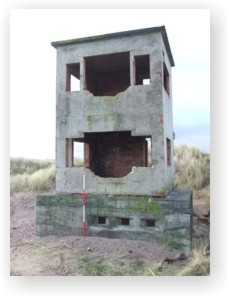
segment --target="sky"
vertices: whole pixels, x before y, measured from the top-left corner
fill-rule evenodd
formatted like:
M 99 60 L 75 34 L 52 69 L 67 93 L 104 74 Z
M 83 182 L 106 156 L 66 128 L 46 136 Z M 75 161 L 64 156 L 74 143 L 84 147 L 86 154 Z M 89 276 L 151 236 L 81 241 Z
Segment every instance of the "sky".
M 56 92 L 55 88 L 56 80 L 56 50 L 51 45 L 51 41 L 56 41 L 130 30 L 165 25 L 175 64 L 172 71 L 173 117 L 175 136 L 175 144 L 186 144 L 195 146 L 205 152 L 210 152 L 210 9 L 204 9 L 74 9 L 57 10 L 47 9 L 12 9 L 10 16 L 10 156 L 43 159 L 55 159 L 55 120 Z

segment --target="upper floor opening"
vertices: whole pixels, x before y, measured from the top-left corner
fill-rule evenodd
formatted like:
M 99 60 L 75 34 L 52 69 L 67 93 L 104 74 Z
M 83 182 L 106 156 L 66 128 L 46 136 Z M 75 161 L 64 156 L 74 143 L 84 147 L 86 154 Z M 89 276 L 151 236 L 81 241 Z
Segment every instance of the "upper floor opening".
M 148 55 L 139 55 L 134 57 L 135 65 L 135 85 L 143 85 L 150 84 L 150 56 Z
M 76 91 L 80 91 L 80 63 L 75 63 L 71 64 L 67 64 L 66 67 L 66 91 L 69 92 Z
M 116 96 L 120 92 L 125 91 L 130 85 L 130 52 L 123 52 L 121 53 L 117 53 L 85 57 L 85 88 L 89 91 L 95 96 Z
M 119 132 L 107 132 L 85 133 L 84 139 L 72 139 L 70 138 L 66 139 L 66 167 L 77 167 L 83 165 L 91 170 L 94 174 L 104 178 L 111 177 L 115 178 L 119 177 L 123 177 L 129 174 L 132 170 L 132 166 L 141 167 L 151 167 L 151 136 L 131 136 L 131 131 L 121 131 Z M 84 156 L 84 161 L 81 163 L 78 156 L 81 148 L 81 155 Z
M 120 93 L 125 91 L 130 85 L 147 85 L 151 84 L 151 71 L 150 54 L 138 55 L 134 55 L 133 60 L 130 59 L 130 52 L 123 52 L 119 53 L 105 54 L 102 55 L 86 56 L 83 61 L 66 65 L 66 92 L 80 91 L 82 89 L 87 90 L 95 96 L 108 96 L 113 97 Z M 164 56 L 163 54 L 162 69 L 162 75 L 161 73 L 163 87 L 169 96 L 170 94 L 170 78 L 169 71 L 164 60 Z

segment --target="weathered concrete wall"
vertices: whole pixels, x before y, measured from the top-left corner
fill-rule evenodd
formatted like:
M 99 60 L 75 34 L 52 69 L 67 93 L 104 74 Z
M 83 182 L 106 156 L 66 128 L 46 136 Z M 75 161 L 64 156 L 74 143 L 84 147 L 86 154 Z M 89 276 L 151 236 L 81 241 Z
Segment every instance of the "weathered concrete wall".
M 162 37 L 160 33 L 146 34 L 112 38 L 104 40 L 98 40 L 91 42 L 83 42 L 77 45 L 65 45 L 57 48 L 57 76 L 56 149 L 56 190 L 61 193 L 70 193 L 82 191 L 82 168 L 66 168 L 66 138 L 84 138 L 84 133 L 123 131 L 131 131 L 132 136 L 146 136 L 151 137 L 152 143 L 151 153 L 152 157 L 152 168 L 134 168 L 131 174 L 118 180 L 107 178 L 103 180 L 86 169 L 86 180 L 90 182 L 88 189 L 90 193 L 101 194 L 123 194 L 127 195 L 138 194 L 149 195 L 166 194 L 171 190 L 174 170 L 173 161 L 173 134 L 171 93 L 166 95 L 163 86 L 163 62 L 165 62 L 171 75 L 171 69 Z M 115 96 L 95 96 L 85 89 L 86 83 L 85 57 L 90 56 L 129 52 L 130 58 L 130 85 L 124 92 L 120 92 Z M 135 58 L 139 55 L 150 55 L 150 75 L 151 85 L 135 85 Z M 81 90 L 77 92 L 66 92 L 66 64 L 80 63 L 80 78 Z M 167 166 L 166 138 L 170 139 L 172 144 L 171 157 L 171 166 Z M 115 186 L 119 183 L 121 187 Z M 136 194 L 133 189 L 137 189 Z
M 123 131 L 132 131 L 132 136 L 141 136 L 150 135 L 154 133 L 159 134 L 159 128 L 163 126 L 160 116 L 163 116 L 163 107 L 162 98 L 158 98 L 154 91 L 154 86 L 150 84 L 151 85 L 129 87 L 125 92 L 120 93 L 114 97 L 105 96 L 99 97 L 95 97 L 87 91 L 75 92 L 63 92 L 59 93 L 59 104 L 57 107 L 57 137 L 64 137 L 69 138 L 73 137 L 78 138 L 84 137 L 83 133 L 96 132 Z
M 88 228 L 88 236 L 99 236 L 164 242 L 188 251 L 191 245 L 192 223 L 192 193 L 188 191 L 171 190 L 174 171 L 173 156 L 173 138 L 171 68 L 174 64 L 164 27 L 159 27 L 113 34 L 102 36 L 55 43 L 57 50 L 56 125 L 56 187 L 57 195 L 38 195 L 36 203 L 36 231 L 38 236 L 51 235 L 82 235 L 82 206 L 80 193 L 83 185 L 83 176 L 85 176 L 85 187 L 88 194 L 86 213 Z M 87 149 L 85 167 L 73 167 L 73 141 L 84 142 Z M 70 74 L 80 79 L 80 91 L 71 91 Z M 147 168 L 147 138 L 151 140 L 151 164 Z M 101 163 L 105 164 L 104 171 L 94 169 Z M 140 85 L 143 79 L 150 79 L 150 85 Z M 116 150 L 120 144 L 124 146 L 117 154 Z M 165 73 L 168 75 L 166 87 Z
M 83 131 L 86 133 L 91 132 L 126 131 L 131 131 L 132 136 L 139 136 L 150 135 L 152 138 L 152 168 L 133 168 L 133 172 L 129 175 L 118 180 L 109 178 L 103 179 L 95 175 L 87 169 L 85 171 L 87 183 L 87 189 L 90 193 L 101 194 L 118 194 L 133 195 L 137 194 L 150 195 L 157 195 L 157 193 L 166 193 L 171 189 L 172 175 L 167 183 L 165 177 L 171 169 L 164 166 L 165 162 L 164 147 L 165 143 L 163 129 L 163 123 L 162 119 L 163 107 L 153 91 L 153 85 L 147 85 L 145 86 L 135 86 L 113 98 L 98 97 L 94 97 L 86 91 L 66 94 L 62 93 L 63 97 L 59 109 L 58 115 L 63 115 L 57 118 L 57 152 L 56 163 L 57 167 L 56 180 L 56 191 L 61 192 L 72 193 L 81 191 L 82 187 L 82 168 L 68 168 L 65 166 L 66 146 L 64 135 L 68 138 L 79 138 L 84 136 Z M 121 185 L 119 188 L 117 184 Z
M 164 142 L 165 140 L 164 148 L 164 152 L 165 156 L 167 153 L 166 138 L 167 138 L 172 141 L 171 142 L 171 158 L 172 162 L 170 167 L 167 166 L 167 162 L 164 163 L 165 167 L 165 178 L 166 184 L 171 184 L 174 174 L 174 145 L 173 132 L 174 134 L 173 127 L 173 108 L 172 104 L 173 100 L 172 95 L 172 74 L 170 62 L 167 54 L 166 53 L 166 49 L 163 40 L 161 40 L 161 43 L 163 51 L 163 63 L 164 61 L 166 67 L 169 74 L 169 95 L 166 91 L 163 86 L 163 115 L 164 137 Z
M 113 178 L 104 178 L 97 176 L 90 170 L 86 168 L 81 167 L 79 168 L 73 167 L 71 168 L 58 168 L 56 175 L 56 188 L 58 193 L 72 193 L 81 192 L 83 183 L 83 174 L 85 174 L 86 186 L 87 192 L 91 194 L 100 194 L 105 195 L 113 193 L 113 195 L 120 195 L 121 193 L 125 195 L 143 195 L 164 196 L 168 189 L 165 189 L 164 176 L 158 176 L 158 172 L 153 168 L 149 167 L 133 167 L 132 172 L 125 177 Z M 154 181 L 158 181 L 157 182 L 158 187 L 152 185 Z
M 99 236 L 111 238 L 122 238 L 138 240 L 153 241 L 163 242 L 186 251 L 190 250 L 192 230 L 192 195 L 191 191 L 174 190 L 164 198 L 157 199 L 149 196 L 136 196 L 88 195 L 86 207 L 86 214 L 88 227 L 87 236 Z M 46 195 L 38 195 L 36 202 L 36 232 L 38 236 L 53 235 L 82 235 L 82 206 L 80 194 L 70 195 L 54 195 L 48 194 Z M 146 220 L 150 220 L 150 226 L 146 226 Z M 128 219 L 130 224 L 126 225 Z M 123 225 L 122 218 L 124 219 Z

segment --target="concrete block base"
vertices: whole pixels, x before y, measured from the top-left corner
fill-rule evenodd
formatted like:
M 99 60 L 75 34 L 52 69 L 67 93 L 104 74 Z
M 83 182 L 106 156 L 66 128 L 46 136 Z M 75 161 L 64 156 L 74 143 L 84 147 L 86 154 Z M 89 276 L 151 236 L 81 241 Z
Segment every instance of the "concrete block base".
M 158 198 L 150 196 L 125 196 L 97 195 L 89 194 L 87 197 L 86 206 L 87 236 L 98 236 L 110 238 L 122 238 L 134 240 L 152 241 L 162 242 L 184 251 L 189 251 L 191 247 L 192 227 L 192 192 L 178 189 L 173 189 L 166 197 Z M 81 193 L 78 194 L 41 194 L 36 197 L 36 232 L 37 236 L 44 236 L 51 235 L 64 236 L 73 235 L 82 236 L 82 221 L 83 217 L 82 200 Z

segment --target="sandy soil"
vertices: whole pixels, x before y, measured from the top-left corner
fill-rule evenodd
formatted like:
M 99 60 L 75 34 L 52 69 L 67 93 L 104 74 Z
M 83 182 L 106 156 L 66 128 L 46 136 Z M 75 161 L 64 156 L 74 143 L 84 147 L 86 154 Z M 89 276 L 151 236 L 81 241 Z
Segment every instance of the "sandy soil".
M 11 216 L 10 237 L 11 235 L 11 275 L 87 275 L 87 267 L 91 265 L 91 269 L 97 269 L 94 274 L 100 273 L 101 266 L 99 266 L 100 262 L 107 263 L 104 267 L 108 271 L 110 268 L 112 276 L 122 272 L 122 275 L 141 275 L 140 268 L 149 267 L 161 261 L 166 257 L 173 257 L 179 252 L 168 247 L 154 243 L 150 243 L 138 241 L 89 237 L 84 238 L 75 236 L 62 237 L 50 236 L 39 238 L 35 236 L 35 201 L 36 193 L 20 192 L 12 195 L 10 204 Z M 194 223 L 194 239 L 198 242 L 207 240 L 208 229 L 207 225 Z M 200 203 L 197 207 L 198 210 L 204 206 Z

